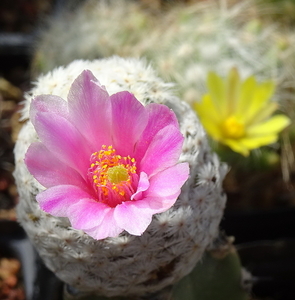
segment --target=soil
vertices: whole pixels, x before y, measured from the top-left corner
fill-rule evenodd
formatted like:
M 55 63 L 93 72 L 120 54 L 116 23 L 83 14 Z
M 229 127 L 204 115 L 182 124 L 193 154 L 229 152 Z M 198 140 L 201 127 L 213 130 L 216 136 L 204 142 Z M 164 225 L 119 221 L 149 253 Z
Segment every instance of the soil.
M 0 300 L 24 300 L 25 298 L 24 290 L 19 279 L 20 268 L 21 266 L 19 261 L 13 258 L 0 257 Z

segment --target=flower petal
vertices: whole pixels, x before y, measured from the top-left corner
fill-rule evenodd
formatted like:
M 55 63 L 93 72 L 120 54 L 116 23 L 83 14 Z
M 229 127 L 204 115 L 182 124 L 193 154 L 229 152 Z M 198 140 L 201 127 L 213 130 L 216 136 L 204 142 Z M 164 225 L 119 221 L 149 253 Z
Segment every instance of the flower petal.
M 225 139 L 221 142 L 228 146 L 234 151 L 239 153 L 245 156 L 249 155 L 250 150 L 263 146 L 271 144 L 277 141 L 278 137 L 277 134 L 268 134 L 270 135 L 256 136 L 248 137 L 236 140 L 230 139 Z
M 148 121 L 147 125 L 137 143 L 135 152 L 134 156 L 137 161 L 141 160 L 150 144 L 152 140 L 159 130 L 169 125 L 173 125 L 177 128 L 179 128 L 178 121 L 176 117 L 174 112 L 166 106 L 164 105 L 152 103 L 146 106 L 146 110 L 148 114 Z
M 178 128 L 172 125 L 169 125 L 159 131 L 154 137 L 147 150 L 145 155 L 140 163 L 139 170 L 146 173 L 150 176 L 167 168 L 177 163 L 182 150 L 183 139 L 184 139 Z
M 258 136 L 265 135 L 276 134 L 285 128 L 290 124 L 290 119 L 284 115 L 276 115 L 264 122 L 250 127 L 247 130 L 247 135 L 252 136 Z
M 180 190 L 182 186 L 189 177 L 189 167 L 188 163 L 180 163 L 164 170 L 158 173 L 150 178 L 150 186 L 147 191 L 143 193 L 145 198 L 148 197 L 165 197 L 169 196 L 174 195 Z
M 40 208 L 46 212 L 58 217 L 68 217 L 68 210 L 70 206 L 85 198 L 92 198 L 90 194 L 80 188 L 76 186 L 70 185 L 60 185 L 52 187 L 42 192 L 35 197 L 40 206 Z
M 274 92 L 275 86 L 273 81 L 267 81 L 265 82 L 256 84 L 255 93 L 254 91 L 252 99 L 250 99 L 247 107 L 243 112 L 245 123 L 252 123 L 252 119 L 257 117 L 256 116 L 263 108 L 263 106 L 267 105 L 271 96 L 272 96 Z
M 249 127 L 254 124 L 257 124 L 264 121 L 270 117 L 277 109 L 278 107 L 278 103 L 272 101 L 265 104 L 261 110 L 257 112 L 253 118 L 246 124 L 247 128 L 249 125 Z
M 116 237 L 125 229 L 120 228 L 114 218 L 114 209 L 111 209 L 104 217 L 104 218 L 101 224 L 91 229 L 84 230 L 86 233 L 95 239 L 99 240 L 102 239 L 109 237 Z
M 236 108 L 236 113 L 235 113 L 239 119 L 243 119 L 244 115 L 245 115 L 245 111 L 247 111 L 249 106 L 249 100 L 253 98 L 253 96 L 255 93 L 256 85 L 257 85 L 255 76 L 250 76 L 244 80 L 241 84 L 241 86 L 239 96 L 239 102 Z
M 222 126 L 218 123 L 213 122 L 208 118 L 203 118 L 205 119 L 201 119 L 202 126 L 203 126 L 208 134 L 214 139 L 218 141 L 223 139 L 223 135 L 224 135 L 221 129 L 222 129 Z
M 225 82 L 226 90 L 226 115 L 224 116 L 229 116 L 235 112 L 239 103 L 239 94 L 240 90 L 241 82 L 240 76 L 237 69 L 235 67 L 230 70 L 228 74 Z
M 202 101 L 200 102 L 196 102 L 194 103 L 194 107 L 198 115 L 203 126 L 209 135 L 213 137 L 214 139 L 219 140 L 223 138 L 223 135 L 222 135 L 220 123 L 223 121 L 222 116 L 213 102 L 210 94 L 207 94 L 202 97 Z
M 68 97 L 69 112 L 71 116 L 71 120 L 88 141 L 95 149 L 100 149 L 102 144 L 111 145 L 111 121 L 112 123 L 111 115 L 111 105 L 108 94 L 104 87 L 102 87 L 94 75 L 88 70 L 83 72 L 73 83 L 70 89 Z
M 75 229 L 79 229 L 84 230 L 91 229 L 98 226 L 102 223 L 104 218 L 111 208 L 105 204 L 96 201 L 92 199 L 86 198 L 88 199 L 82 199 L 73 205 L 70 206 L 68 210 L 68 216 L 70 220 L 72 225 Z
M 223 139 L 222 142 L 224 144 L 231 148 L 232 150 L 245 156 L 248 156 L 249 154 L 249 149 L 243 145 L 239 139 L 235 140 L 236 139 Z
M 263 146 L 271 144 L 277 141 L 278 137 L 278 135 L 276 134 L 269 134 L 269 135 L 253 137 L 245 138 L 241 139 L 241 141 L 240 141 L 243 146 L 248 148 L 250 150 Z
M 56 185 L 60 185 L 69 184 L 79 186 L 82 188 L 86 183 L 78 172 L 65 164 L 59 160 L 40 142 L 37 142 L 30 145 L 25 157 L 25 162 L 30 173 L 44 186 L 48 188 Z
M 144 107 L 131 93 L 127 92 L 120 92 L 115 94 L 110 97 L 112 103 L 113 137 L 113 145 L 117 152 L 118 153 L 123 156 L 133 156 L 134 147 L 146 126 L 148 122 L 148 114 Z
M 68 106 L 67 102 L 65 100 L 58 96 L 52 95 L 39 95 L 34 98 L 31 103 L 30 110 L 30 118 L 32 123 L 35 124 L 35 117 L 37 113 L 44 112 L 50 112 L 58 115 L 63 117 L 67 119 L 69 117 Z
M 142 172 L 141 171 L 139 181 L 137 187 L 137 191 L 131 196 L 131 200 L 137 200 L 141 198 L 142 198 L 142 192 L 146 191 L 149 187 L 150 185 L 149 181 L 148 176 L 146 173 Z
M 89 165 L 89 159 L 93 149 L 90 148 L 87 142 L 74 125 L 64 118 L 56 114 L 46 112 L 44 113 L 38 113 L 35 117 L 35 128 L 41 141 L 46 147 L 50 151 L 60 160 L 77 171 L 85 178 L 86 176 Z
M 152 197 L 144 198 L 143 201 L 146 201 L 149 205 L 150 208 L 153 212 L 153 214 L 160 213 L 165 211 L 171 208 L 175 203 L 179 196 L 181 192 L 180 188 L 175 194 L 169 196 L 163 197 Z
M 214 107 L 216 107 L 218 112 L 220 112 L 220 113 L 222 117 L 226 117 L 227 102 L 226 95 L 226 86 L 222 78 L 215 73 L 213 72 L 209 72 L 207 78 L 207 85 L 209 90 L 209 94 L 212 95 L 212 102 L 214 103 Z
M 125 230 L 129 233 L 135 235 L 140 235 L 144 232 L 151 222 L 153 213 L 150 208 L 150 207 L 146 201 L 137 200 L 139 201 L 127 201 L 115 207 L 114 216 L 117 223 L 119 227 L 123 228 Z
M 210 120 L 210 122 L 219 123 L 222 119 L 222 117 L 218 108 L 213 101 L 211 95 L 209 94 L 207 94 L 202 97 L 202 101 L 200 102 L 196 102 L 194 103 L 194 107 L 197 113 L 197 114 L 201 120 Z

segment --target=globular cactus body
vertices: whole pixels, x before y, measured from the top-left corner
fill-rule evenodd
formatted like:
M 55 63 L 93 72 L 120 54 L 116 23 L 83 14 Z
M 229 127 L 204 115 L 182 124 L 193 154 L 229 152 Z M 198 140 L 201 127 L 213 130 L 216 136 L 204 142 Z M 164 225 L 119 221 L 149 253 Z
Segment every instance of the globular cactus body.
M 78 290 L 110 296 L 125 295 L 139 295 L 156 292 L 176 282 L 191 271 L 206 249 L 218 235 L 218 227 L 222 216 L 226 198 L 222 191 L 222 182 L 227 169 L 209 149 L 204 131 L 195 114 L 186 103 L 181 101 L 170 92 L 171 85 L 163 82 L 146 63 L 135 59 L 124 59 L 113 57 L 108 59 L 91 61 L 76 61 L 65 67 L 61 67 L 39 78 L 31 92 L 27 94 L 22 116 L 25 123 L 21 131 L 15 148 L 16 168 L 14 173 L 19 191 L 20 201 L 17 210 L 19 220 L 47 266 L 51 270 L 61 279 Z M 154 215 L 151 224 L 141 236 L 134 236 L 124 232 L 117 237 L 95 240 L 82 231 L 73 229 L 67 218 L 55 217 L 42 211 L 34 198 L 45 188 L 37 182 L 28 171 L 24 162 L 25 154 L 30 144 L 38 139 L 33 126 L 29 119 L 29 109 L 31 98 L 41 94 L 52 94 L 60 96 L 65 99 L 73 80 L 85 69 L 90 70 L 106 88 L 110 95 L 123 90 L 130 91 L 144 105 L 153 102 L 167 105 L 174 111 L 177 117 L 184 140 L 180 162 L 188 162 L 190 167 L 190 177 L 184 185 L 181 193 L 174 206 L 165 212 Z

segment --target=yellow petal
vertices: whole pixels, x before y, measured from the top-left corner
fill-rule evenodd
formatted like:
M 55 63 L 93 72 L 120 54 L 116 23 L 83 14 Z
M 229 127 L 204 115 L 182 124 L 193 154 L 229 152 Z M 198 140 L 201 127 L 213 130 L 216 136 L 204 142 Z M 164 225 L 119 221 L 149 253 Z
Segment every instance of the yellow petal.
M 240 81 L 240 77 L 238 72 L 236 68 L 232 68 L 229 72 L 226 81 L 226 94 L 227 110 L 227 115 L 231 115 L 235 113 L 239 104 Z
M 257 114 L 245 125 L 248 126 L 254 125 L 263 121 L 269 117 L 275 112 L 278 107 L 278 104 L 275 102 L 272 102 L 268 103 L 259 111 L 258 110 Z
M 219 123 L 211 122 L 210 120 L 206 119 L 201 120 L 201 122 L 203 126 L 208 134 L 209 135 L 214 139 L 218 141 L 221 141 L 223 138 L 223 136 L 221 132 L 220 127 L 218 124 Z
M 200 102 L 195 102 L 194 104 L 194 108 L 196 111 L 201 120 L 205 120 L 207 119 L 212 121 L 213 122 L 220 122 L 220 113 L 219 113 L 217 108 L 215 105 L 215 103 L 213 103 L 211 95 L 207 94 L 202 97 L 202 101 Z
M 278 135 L 276 134 L 270 134 L 268 135 L 256 137 L 247 137 L 240 139 L 235 139 L 237 140 L 231 139 L 225 139 L 220 142 L 227 145 L 232 149 L 232 150 L 245 156 L 248 156 L 251 150 L 264 146 L 269 145 L 277 141 Z
M 248 148 L 243 145 L 240 141 L 241 140 L 229 139 L 225 139 L 221 141 L 221 142 L 229 147 L 235 152 L 242 154 L 243 156 L 247 156 L 249 155 L 249 151 Z
M 247 136 L 260 136 L 264 135 L 277 134 L 282 130 L 287 127 L 290 123 L 290 119 L 284 115 L 276 115 L 264 122 L 247 128 Z
M 213 72 L 209 72 L 208 75 L 207 80 L 207 84 L 209 91 L 209 93 L 212 97 L 212 101 L 214 102 L 214 106 L 218 109 L 219 113 L 223 116 L 225 116 L 226 108 L 227 107 L 226 102 L 227 101 L 226 96 L 225 85 L 223 79 Z
M 196 102 L 194 103 L 194 107 L 198 115 L 203 126 L 207 132 L 212 138 L 216 140 L 220 140 L 221 137 L 220 126 L 217 125 L 220 124 L 220 114 L 214 104 L 211 95 L 207 94 L 205 95 L 204 95 L 201 102 Z
M 252 99 L 249 99 L 249 105 L 245 112 L 244 113 L 245 122 L 249 124 L 250 123 L 251 123 L 253 118 L 262 111 L 263 108 L 267 103 L 272 95 L 274 91 L 274 84 L 271 80 L 260 84 L 257 84 L 254 92 L 253 95 Z
M 269 135 L 254 137 L 244 138 L 240 140 L 241 145 L 242 145 L 248 149 L 250 150 L 258 148 L 262 146 L 268 145 L 273 143 L 276 142 L 278 137 L 277 134 L 271 134 Z
M 240 93 L 239 97 L 239 101 L 238 105 L 236 109 L 236 114 L 240 119 L 243 118 L 244 120 L 245 113 L 249 107 L 249 102 L 251 98 L 252 100 L 256 87 L 256 81 L 255 76 L 249 76 L 241 85 Z

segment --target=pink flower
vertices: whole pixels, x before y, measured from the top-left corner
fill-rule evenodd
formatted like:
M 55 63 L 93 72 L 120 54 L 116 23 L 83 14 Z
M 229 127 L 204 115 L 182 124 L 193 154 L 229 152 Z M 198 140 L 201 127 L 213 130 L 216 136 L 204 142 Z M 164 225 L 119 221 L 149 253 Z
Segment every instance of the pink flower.
M 68 95 L 68 101 L 53 95 L 39 95 L 32 101 L 30 115 L 31 120 L 41 141 L 32 144 L 26 153 L 25 162 L 30 173 L 47 189 L 39 194 L 36 198 L 42 210 L 58 217 L 68 217 L 73 228 L 82 230 L 96 239 L 118 236 L 124 230 L 134 235 L 141 235 L 151 222 L 153 215 L 168 210 L 176 201 L 182 186 L 189 176 L 189 168 L 187 163 L 178 163 L 183 141 L 175 115 L 168 107 L 158 104 L 151 104 L 144 106 L 130 93 L 125 91 L 109 96 L 107 92 L 90 71 L 84 71 L 73 83 Z

